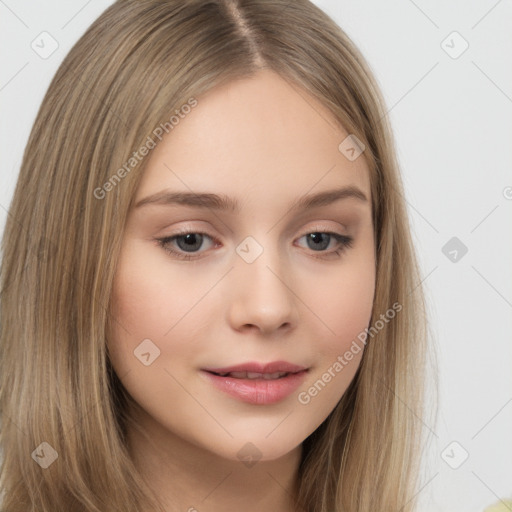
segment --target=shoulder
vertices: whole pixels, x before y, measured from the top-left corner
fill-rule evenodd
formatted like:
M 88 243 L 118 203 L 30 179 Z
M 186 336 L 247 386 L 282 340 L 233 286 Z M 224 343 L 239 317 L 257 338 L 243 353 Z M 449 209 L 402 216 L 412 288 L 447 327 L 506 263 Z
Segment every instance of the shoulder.
M 511 512 L 512 510 L 512 500 L 500 500 L 500 501 L 488 507 L 483 511 L 485 512 Z

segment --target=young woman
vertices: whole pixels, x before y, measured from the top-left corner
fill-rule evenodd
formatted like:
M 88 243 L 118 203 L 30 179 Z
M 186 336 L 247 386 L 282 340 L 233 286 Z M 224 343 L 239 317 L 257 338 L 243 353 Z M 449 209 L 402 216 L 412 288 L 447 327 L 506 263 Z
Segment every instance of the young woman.
M 306 0 L 125 0 L 114 3 L 93 24 L 65 58 L 46 94 L 28 143 L 3 238 L 0 383 L 3 512 L 195 511 L 354 512 L 415 509 L 421 453 L 427 332 L 421 279 L 410 235 L 402 185 L 383 99 L 367 63 L 343 31 L 319 9 Z

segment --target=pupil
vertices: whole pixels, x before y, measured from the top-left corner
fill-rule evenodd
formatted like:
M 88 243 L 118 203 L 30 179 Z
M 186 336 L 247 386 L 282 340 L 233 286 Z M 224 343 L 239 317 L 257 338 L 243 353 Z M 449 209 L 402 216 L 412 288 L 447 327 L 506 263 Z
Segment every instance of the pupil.
M 315 243 L 317 242 L 321 242 L 321 240 L 324 235 L 327 239 L 327 243 L 326 244 L 324 240 L 324 243 L 320 249 L 324 249 L 328 246 L 329 242 L 329 238 L 328 240 L 329 235 L 326 233 L 312 233 L 309 235 L 309 239 L 312 239 Z M 320 246 L 316 245 L 316 249 Z M 311 248 L 315 249 L 315 246 Z
M 177 242 L 181 249 L 185 250 L 190 249 L 198 249 L 201 245 L 202 239 L 202 235 L 196 234 L 187 234 L 180 237 L 181 238 L 177 238 Z M 180 241 L 185 240 L 185 244 L 181 245 Z

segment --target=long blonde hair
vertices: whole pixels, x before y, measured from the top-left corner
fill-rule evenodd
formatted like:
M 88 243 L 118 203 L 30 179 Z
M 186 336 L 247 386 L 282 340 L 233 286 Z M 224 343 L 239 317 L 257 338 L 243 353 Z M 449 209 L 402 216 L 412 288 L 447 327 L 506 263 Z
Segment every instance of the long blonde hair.
M 324 12 L 306 0 L 118 0 L 97 19 L 66 56 L 49 87 L 34 124 L 23 159 L 2 242 L 0 363 L 1 469 L 2 512 L 53 512 L 57 511 L 136 512 L 147 509 L 162 510 L 128 455 L 125 439 L 129 417 L 124 413 L 132 400 L 111 368 L 106 348 L 112 283 L 127 214 L 148 158 L 126 165 L 132 156 L 176 110 L 217 85 L 252 75 L 265 66 L 326 105 L 343 128 L 363 142 L 370 171 L 377 268 L 375 297 L 371 326 L 396 302 L 402 306 L 400 313 L 369 338 L 360 367 L 345 394 L 327 419 L 304 442 L 296 496 L 298 507 L 307 512 L 368 512 L 372 510 L 414 511 L 422 446 L 422 424 L 428 332 L 424 294 L 412 242 L 400 175 L 384 102 L 368 64 L 345 33 Z M 123 178 L 112 182 L 114 173 Z

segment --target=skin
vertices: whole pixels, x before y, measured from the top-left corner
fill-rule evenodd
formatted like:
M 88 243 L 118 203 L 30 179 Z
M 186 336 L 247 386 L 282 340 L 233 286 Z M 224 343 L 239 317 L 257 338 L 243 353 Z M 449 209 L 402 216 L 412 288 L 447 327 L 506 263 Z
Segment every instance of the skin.
M 329 111 L 303 90 L 288 83 L 267 69 L 250 78 L 219 86 L 198 99 L 198 105 L 153 149 L 133 204 L 162 190 L 226 194 L 240 202 L 240 213 L 180 205 L 151 204 L 130 210 L 113 289 L 114 332 L 109 335 L 108 348 L 113 367 L 139 408 L 131 412 L 148 434 L 148 438 L 129 428 L 129 449 L 139 469 L 169 510 L 215 512 L 229 510 L 289 512 L 295 510 L 290 496 L 296 483 L 303 442 L 333 410 L 353 378 L 362 358 L 362 350 L 307 404 L 300 403 L 297 396 L 317 382 L 369 324 L 375 289 L 375 254 L 369 172 L 364 155 L 351 162 L 337 148 L 349 133 L 338 127 Z M 266 362 L 284 360 L 310 368 L 303 386 L 277 404 L 253 405 L 238 400 L 213 387 L 201 376 L 201 367 L 223 367 L 249 361 Z M 367 197 L 366 203 L 351 197 L 308 210 L 292 212 L 290 207 L 298 197 L 348 185 L 357 186 Z M 187 252 L 183 237 L 166 245 L 196 259 L 184 260 L 170 254 L 154 239 L 173 236 L 180 229 L 207 235 Z M 250 265 L 235 250 L 248 235 L 254 238 L 264 250 Z M 148 367 L 133 354 L 144 339 L 150 339 L 161 353 Z M 353 246 L 334 254 L 339 245 L 334 237 L 308 242 L 307 234 L 329 232 L 353 237 Z M 257 448 L 260 459 L 250 467 L 236 455 L 249 441 Z

